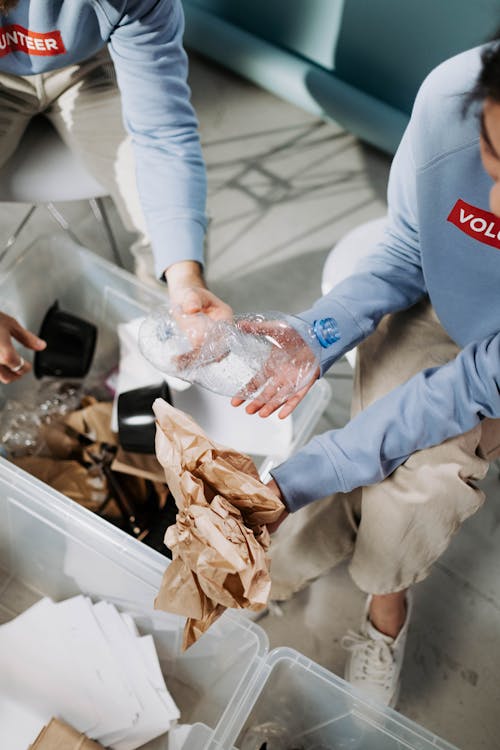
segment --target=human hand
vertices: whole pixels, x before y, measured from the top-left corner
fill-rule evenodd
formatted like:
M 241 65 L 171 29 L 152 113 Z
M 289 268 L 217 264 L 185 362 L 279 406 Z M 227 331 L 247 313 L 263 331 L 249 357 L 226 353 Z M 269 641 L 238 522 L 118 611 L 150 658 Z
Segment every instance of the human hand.
M 13 346 L 12 339 L 16 340 L 23 345 L 28 348 L 35 351 L 40 351 L 46 348 L 46 342 L 41 339 L 20 325 L 17 320 L 6 314 L 0 312 L 0 382 L 7 384 L 12 382 L 28 372 L 32 369 L 30 363 L 26 362 Z
M 190 316 L 198 314 L 204 314 L 213 321 L 227 320 L 231 322 L 233 315 L 231 307 L 218 298 L 216 295 L 206 288 L 201 286 L 180 289 L 170 294 L 172 309 L 178 314 L 185 316 Z
M 274 522 L 266 525 L 268 530 L 271 534 L 275 532 L 287 517 L 290 513 L 285 508 L 282 513 L 278 520 Z M 265 485 L 274 492 L 280 500 L 284 503 L 283 497 L 279 487 L 275 480 L 271 478 Z
M 170 295 L 171 305 L 170 312 L 177 326 L 189 343 L 190 349 L 180 354 L 175 357 L 175 365 L 181 378 L 185 374 L 189 381 L 189 370 L 194 366 L 207 365 L 221 360 L 229 353 L 226 340 L 228 323 L 232 320 L 232 309 L 207 289 L 202 287 L 192 287 L 179 290 Z
M 265 321 L 242 319 L 237 322 L 238 327 L 245 333 L 256 334 L 272 340 L 278 345 L 271 350 L 270 355 L 261 370 L 246 385 L 244 391 L 232 398 L 231 403 L 236 408 L 257 393 L 244 410 L 249 414 L 259 414 L 261 418 L 266 418 L 279 409 L 278 418 L 283 419 L 290 415 L 314 384 L 320 373 L 316 358 L 312 350 L 294 328 L 280 321 Z
M 178 377 L 185 377 L 189 380 L 189 371 L 192 366 L 197 366 L 202 346 L 208 336 L 212 343 L 210 355 L 212 361 L 217 361 L 228 354 L 225 350 L 217 353 L 217 337 L 223 338 L 223 325 L 219 331 L 218 323 L 222 324 L 226 321 L 232 321 L 232 308 L 207 289 L 200 264 L 194 261 L 181 261 L 168 268 L 165 274 L 169 289 L 170 305 L 170 312 L 178 327 L 191 344 L 191 349 L 175 357 L 175 366 L 178 371 Z
M 189 316 L 202 313 L 213 320 L 232 320 L 232 308 L 217 297 L 217 296 L 207 289 L 203 276 L 201 266 L 195 261 L 181 261 L 172 266 L 164 273 L 168 284 L 171 307 L 180 315 Z

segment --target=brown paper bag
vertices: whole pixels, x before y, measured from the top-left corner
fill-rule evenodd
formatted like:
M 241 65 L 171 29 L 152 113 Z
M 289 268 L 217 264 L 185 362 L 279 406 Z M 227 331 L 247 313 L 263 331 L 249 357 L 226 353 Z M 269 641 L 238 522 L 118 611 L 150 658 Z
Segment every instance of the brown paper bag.
M 103 746 L 80 733 L 61 720 L 53 718 L 48 725 L 43 728 L 33 744 L 29 746 L 28 750 L 103 750 Z
M 167 529 L 165 543 L 172 550 L 173 560 L 165 572 L 161 588 L 155 601 L 155 607 L 189 617 L 184 633 L 183 647 L 188 648 L 228 607 L 247 608 L 257 612 L 265 607 L 270 591 L 269 562 L 266 553 L 270 540 L 266 525 L 277 520 L 285 508 L 273 491 L 262 483 L 250 458 L 211 441 L 191 418 L 158 398 L 153 405 L 157 421 L 156 453 L 179 510 L 176 524 Z
M 115 458 L 111 466 L 112 470 L 150 480 L 156 482 L 165 483 L 165 472 L 154 455 L 125 452 L 122 448 L 118 448 Z
M 107 498 L 108 490 L 106 479 L 97 471 L 92 472 L 76 461 L 72 460 L 63 460 L 33 456 L 25 456 L 11 459 L 12 462 L 55 489 L 91 510 L 95 510 Z
M 77 433 L 83 435 L 93 442 L 98 443 L 107 443 L 113 445 L 117 445 L 117 436 L 111 429 L 112 402 L 95 402 L 78 411 L 73 412 L 65 418 L 65 424 L 72 428 Z
M 36 454 L 61 459 L 80 458 L 81 454 L 81 446 L 77 437 L 73 434 L 69 435 L 66 425 L 62 422 L 57 421 L 41 426 L 39 430 L 40 442 L 44 448 Z

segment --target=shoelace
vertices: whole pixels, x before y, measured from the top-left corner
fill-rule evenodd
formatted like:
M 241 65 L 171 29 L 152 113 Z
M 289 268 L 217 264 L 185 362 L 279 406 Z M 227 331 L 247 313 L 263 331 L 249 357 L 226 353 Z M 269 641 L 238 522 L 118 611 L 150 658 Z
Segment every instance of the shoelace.
M 388 680 L 388 672 L 391 673 L 394 667 L 394 658 L 390 646 L 384 641 L 380 639 L 374 640 L 363 634 L 349 630 L 346 635 L 342 638 L 341 645 L 345 650 L 360 654 L 364 657 L 359 663 L 356 677 L 372 682 L 381 686 L 385 687 Z

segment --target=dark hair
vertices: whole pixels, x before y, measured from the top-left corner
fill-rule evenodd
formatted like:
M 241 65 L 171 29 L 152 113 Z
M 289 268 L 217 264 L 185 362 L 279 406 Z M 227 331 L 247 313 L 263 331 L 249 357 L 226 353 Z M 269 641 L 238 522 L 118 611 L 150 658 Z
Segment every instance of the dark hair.
M 10 10 L 11 10 L 18 5 L 19 0 L 0 0 L 0 13 L 8 14 Z
M 500 39 L 497 37 L 494 42 L 486 47 L 481 54 L 481 69 L 473 88 L 465 94 L 463 105 L 463 113 L 465 116 L 473 104 L 481 103 L 486 99 L 492 99 L 495 103 L 500 103 Z

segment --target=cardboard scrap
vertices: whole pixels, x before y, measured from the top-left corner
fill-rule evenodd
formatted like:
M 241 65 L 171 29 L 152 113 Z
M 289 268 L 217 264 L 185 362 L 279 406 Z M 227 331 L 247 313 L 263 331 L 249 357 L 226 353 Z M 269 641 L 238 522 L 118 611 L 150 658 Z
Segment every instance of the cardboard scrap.
M 193 644 L 223 612 L 228 607 L 249 609 L 257 612 L 266 606 L 270 591 L 269 560 L 266 553 L 270 540 L 266 524 L 276 521 L 285 508 L 273 491 L 261 482 L 251 458 L 212 442 L 191 418 L 159 398 L 152 404 L 157 420 L 156 451 L 158 460 L 164 469 L 167 483 L 175 499 L 179 511 L 176 524 L 167 529 L 165 542 L 172 552 L 172 562 L 166 570 L 155 603 L 156 608 L 188 617 L 184 633 L 183 649 Z
M 28 750 L 103 750 L 103 746 L 80 733 L 61 720 L 53 718 L 41 731 L 33 743 L 29 746 Z

